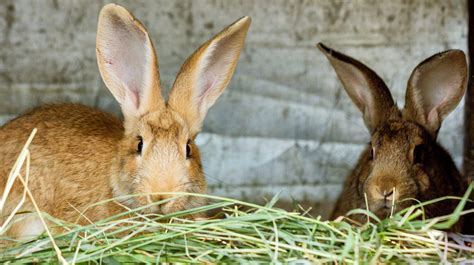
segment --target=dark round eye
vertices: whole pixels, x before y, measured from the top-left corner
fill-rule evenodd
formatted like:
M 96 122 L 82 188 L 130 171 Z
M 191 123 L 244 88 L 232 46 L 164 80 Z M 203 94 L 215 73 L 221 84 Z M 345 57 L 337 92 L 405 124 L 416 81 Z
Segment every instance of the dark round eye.
M 421 164 L 424 162 L 426 154 L 426 146 L 422 144 L 419 144 L 418 146 L 417 144 L 413 150 L 413 163 L 416 164 Z
M 189 139 L 186 146 L 186 157 L 189 158 L 190 158 L 192 150 L 191 146 L 191 142 Z
M 141 155 L 143 146 L 143 140 L 141 136 L 138 136 L 137 138 L 138 142 L 137 147 L 137 151 L 136 149 L 137 154 Z

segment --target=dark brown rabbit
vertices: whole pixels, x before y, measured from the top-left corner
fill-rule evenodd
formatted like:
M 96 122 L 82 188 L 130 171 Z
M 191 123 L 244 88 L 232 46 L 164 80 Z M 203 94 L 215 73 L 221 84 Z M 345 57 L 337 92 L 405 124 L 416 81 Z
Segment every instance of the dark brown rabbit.
M 388 217 L 393 210 L 398 211 L 417 202 L 409 198 L 424 201 L 448 195 L 463 196 L 468 183 L 460 174 L 447 151 L 436 142 L 437 135 L 443 119 L 458 105 L 465 92 L 467 76 L 467 65 L 465 55 L 461 50 L 450 50 L 431 56 L 419 64 L 412 73 L 407 85 L 405 108 L 399 109 L 396 105 L 387 86 L 377 74 L 359 61 L 319 44 L 319 48 L 328 58 L 351 99 L 362 113 L 364 121 L 371 135 L 370 142 L 362 153 L 356 166 L 346 179 L 343 189 L 332 215 L 332 219 L 344 215 L 351 209 L 367 207 L 380 218 Z M 451 214 L 459 202 L 455 200 L 447 200 L 426 207 L 426 214 L 430 217 Z M 362 215 L 350 216 L 357 221 L 364 222 L 367 217 Z M 460 231 L 462 226 L 461 220 L 452 230 Z

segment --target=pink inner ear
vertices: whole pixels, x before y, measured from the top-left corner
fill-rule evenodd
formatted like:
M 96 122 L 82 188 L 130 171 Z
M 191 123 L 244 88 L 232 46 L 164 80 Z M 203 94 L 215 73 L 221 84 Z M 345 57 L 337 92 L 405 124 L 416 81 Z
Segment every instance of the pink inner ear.
M 233 59 L 236 59 L 236 54 L 240 50 L 236 47 L 232 47 L 235 45 L 230 38 L 224 38 L 212 44 L 206 49 L 205 56 L 200 64 L 198 74 L 196 97 L 199 105 L 199 109 L 204 108 L 206 111 L 213 104 L 224 88 L 220 83 L 230 77 Z
M 435 73 L 429 72 L 425 73 L 424 77 L 419 79 L 417 77 L 416 81 L 418 81 L 417 86 L 420 91 L 422 99 L 422 103 L 425 114 L 426 115 L 436 108 L 443 104 L 448 98 L 450 88 L 449 84 L 445 84 L 446 80 L 450 80 L 449 79 L 446 72 L 440 73 Z
M 427 124 L 429 129 L 432 130 L 437 131 L 439 127 L 441 122 L 440 119 L 437 109 L 433 109 L 428 113 L 427 118 Z
M 348 63 L 336 60 L 333 60 L 332 62 L 335 69 L 339 78 L 342 82 L 345 89 L 354 103 L 362 112 L 369 111 L 373 111 L 372 109 L 373 105 L 370 105 L 373 103 L 371 97 L 369 89 L 370 89 L 369 84 L 367 81 L 367 78 L 359 69 Z
M 458 64 L 453 63 L 453 62 L 447 54 L 441 57 L 436 57 L 423 65 L 416 71 L 414 79 L 413 85 L 419 92 L 421 97 L 423 109 L 427 118 L 431 115 L 433 111 L 436 112 L 437 119 L 442 118 L 450 112 L 459 102 L 459 93 L 463 91 L 463 73 Z
M 368 93 L 363 93 L 364 89 L 362 89 L 360 88 L 364 88 L 360 85 L 359 84 L 359 89 L 356 89 L 356 93 L 357 99 L 359 102 L 359 104 L 364 105 L 367 107 L 368 107 L 368 103 L 370 103 L 370 97 L 366 94 Z M 369 87 L 365 88 L 365 89 L 369 89 L 367 88 Z
M 202 104 L 204 99 L 208 96 L 209 93 L 216 84 L 217 79 L 216 76 L 209 76 L 205 75 L 207 76 L 202 77 L 200 88 L 198 92 L 199 93 L 197 97 L 198 99 L 199 105 L 201 105 Z
M 121 18 L 113 17 L 108 25 L 109 27 L 105 32 L 102 41 L 102 45 L 101 52 L 107 64 L 107 70 L 117 83 L 120 84 L 125 91 L 125 100 L 133 103 L 136 108 L 139 108 L 140 102 L 140 98 L 143 93 L 145 82 L 145 75 L 147 71 L 148 60 L 150 56 L 150 52 L 147 35 L 132 21 L 128 21 L 124 22 Z
M 134 106 L 138 108 L 140 103 L 139 100 L 140 96 L 140 90 L 132 87 L 131 89 L 130 87 L 130 92 L 127 92 L 127 96 L 125 97 L 129 97 L 129 99 L 134 105 Z

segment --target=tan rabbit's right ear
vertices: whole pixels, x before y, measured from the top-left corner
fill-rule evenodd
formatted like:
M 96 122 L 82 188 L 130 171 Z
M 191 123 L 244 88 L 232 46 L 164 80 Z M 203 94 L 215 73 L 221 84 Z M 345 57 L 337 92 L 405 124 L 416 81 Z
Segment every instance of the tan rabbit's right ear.
M 134 18 L 132 14 L 124 8 L 115 4 L 108 4 L 102 8 L 99 17 L 96 44 L 96 53 L 100 72 L 103 80 L 108 88 L 116 99 L 121 105 L 125 118 L 136 118 L 150 111 L 165 107 L 164 101 L 161 95 L 160 84 L 157 61 L 154 48 L 146 30 L 138 20 Z
M 326 56 L 336 72 L 350 98 L 363 114 L 363 118 L 366 125 L 370 132 L 373 132 L 376 127 L 382 122 L 390 117 L 394 113 L 398 113 L 394 110 L 395 105 L 390 92 L 383 80 L 372 70 L 360 62 L 348 56 L 331 49 L 319 42 L 318 47 Z
M 230 81 L 237 64 L 238 59 L 246 37 L 251 21 L 250 17 L 243 17 L 232 24 L 205 43 L 187 59 L 181 68 L 169 95 L 168 106 L 182 115 L 190 127 L 191 135 L 194 136 L 200 131 L 203 121 L 208 110 L 223 92 Z

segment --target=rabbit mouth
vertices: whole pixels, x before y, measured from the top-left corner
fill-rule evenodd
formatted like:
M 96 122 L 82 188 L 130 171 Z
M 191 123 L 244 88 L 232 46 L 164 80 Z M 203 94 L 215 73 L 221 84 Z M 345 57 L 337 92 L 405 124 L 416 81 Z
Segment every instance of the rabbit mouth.
M 157 204 L 152 201 L 154 201 L 149 195 L 146 199 L 147 202 L 143 202 L 144 204 L 149 206 L 142 211 L 145 213 L 162 214 L 164 215 L 177 212 L 188 210 L 197 207 L 205 205 L 206 202 L 204 198 L 197 197 L 191 196 L 178 196 L 174 198 L 169 198 L 169 201 Z
M 371 212 L 377 216 L 380 220 L 383 220 L 387 218 L 391 217 L 392 214 L 395 213 L 395 208 L 384 206 L 379 206 L 381 207 L 374 209 L 376 208 L 371 209 Z M 370 217 L 371 221 L 377 221 L 371 218 Z
M 181 196 L 166 203 L 160 206 L 162 214 L 167 214 L 182 211 L 188 210 L 194 208 L 205 205 L 205 199 L 200 197 L 188 196 Z
M 408 207 L 413 204 L 404 201 L 400 202 L 395 202 L 395 203 L 389 200 L 382 200 L 370 205 L 370 210 L 377 215 L 377 217 L 381 218 L 385 218 L 389 217 L 393 214 Z
M 377 202 L 372 205 L 368 208 L 380 218 L 385 218 L 389 216 L 390 214 L 395 212 L 398 208 L 396 203 L 394 204 L 393 205 L 392 201 L 383 200 Z

